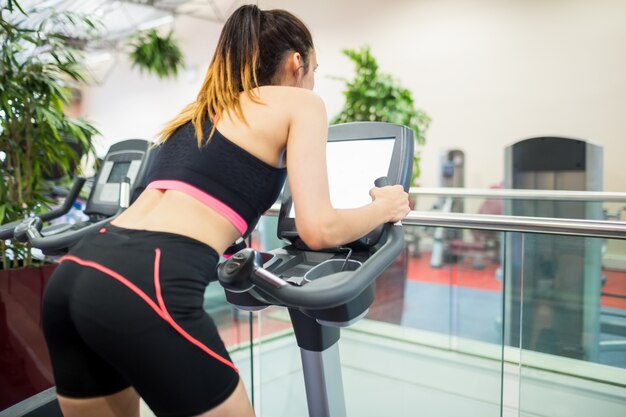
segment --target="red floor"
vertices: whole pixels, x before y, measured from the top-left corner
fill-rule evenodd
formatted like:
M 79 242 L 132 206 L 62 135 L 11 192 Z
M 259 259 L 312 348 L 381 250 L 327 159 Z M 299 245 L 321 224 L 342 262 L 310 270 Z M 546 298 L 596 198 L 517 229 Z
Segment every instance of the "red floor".
M 501 291 L 501 282 L 496 277 L 496 272 L 500 265 L 489 262 L 488 261 L 483 269 L 473 269 L 470 261 L 453 264 L 445 264 L 439 268 L 434 268 L 430 266 L 430 262 L 431 258 L 430 253 L 423 253 L 418 257 L 412 257 L 409 259 L 407 275 L 408 279 L 425 282 L 449 285 L 492 291 Z
M 615 308 L 626 309 L 626 273 L 619 271 L 612 271 L 604 269 L 603 274 L 608 278 L 602 289 L 602 293 L 616 295 L 619 297 L 609 296 L 602 296 L 602 305 L 606 307 L 611 307 Z
M 431 268 L 430 263 L 430 253 L 423 253 L 418 257 L 410 257 L 407 274 L 409 280 L 471 288 L 489 291 L 501 291 L 501 281 L 496 277 L 496 272 L 500 265 L 487 261 L 483 269 L 472 269 L 472 260 L 468 259 L 454 264 L 445 264 L 440 268 Z M 607 280 L 602 288 L 602 292 L 618 296 L 605 296 L 601 297 L 602 306 L 615 308 L 626 309 L 626 298 L 619 297 L 626 297 L 626 272 L 606 270 L 602 271 Z

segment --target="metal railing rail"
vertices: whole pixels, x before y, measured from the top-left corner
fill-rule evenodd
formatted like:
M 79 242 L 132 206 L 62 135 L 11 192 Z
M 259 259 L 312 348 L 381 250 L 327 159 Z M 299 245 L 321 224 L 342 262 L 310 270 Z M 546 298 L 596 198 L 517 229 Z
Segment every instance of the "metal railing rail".
M 498 198 L 507 199 L 547 200 L 558 201 L 587 201 L 616 202 L 626 202 L 626 193 L 618 192 L 573 191 L 555 190 L 513 189 L 482 189 L 443 187 L 433 188 L 411 187 L 409 191 L 410 195 L 421 196 L 419 195 L 429 196 L 452 197 Z
M 446 213 L 415 211 L 411 211 L 402 222 L 404 225 L 419 226 L 427 226 L 489 230 L 507 232 L 520 232 L 579 236 L 605 238 L 626 239 L 626 222 L 598 220 L 572 219 L 496 215 L 456 213 Z M 275 205 L 264 214 L 271 216 L 278 216 L 280 206 Z
M 497 215 L 454 213 L 442 213 L 413 211 L 401 222 L 405 225 L 426 226 L 488 230 L 507 232 L 538 233 L 543 234 L 569 235 L 604 238 L 626 239 L 626 222 L 620 222 L 599 220 L 569 219 Z

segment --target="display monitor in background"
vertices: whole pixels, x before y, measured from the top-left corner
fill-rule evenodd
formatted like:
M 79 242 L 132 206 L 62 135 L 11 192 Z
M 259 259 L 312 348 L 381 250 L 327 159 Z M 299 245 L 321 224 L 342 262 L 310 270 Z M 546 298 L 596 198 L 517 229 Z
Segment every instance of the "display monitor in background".
M 125 162 L 115 162 L 107 179 L 107 183 L 121 183 L 127 175 L 131 164 L 130 160 Z
M 119 153 L 112 155 L 108 155 L 108 159 L 103 162 L 101 170 L 96 180 L 90 197 L 91 201 L 91 205 L 101 205 L 100 210 L 114 209 L 118 204 L 120 192 L 120 184 L 128 177 L 132 188 L 143 164 L 145 153 L 134 152 L 131 150 L 125 153 Z

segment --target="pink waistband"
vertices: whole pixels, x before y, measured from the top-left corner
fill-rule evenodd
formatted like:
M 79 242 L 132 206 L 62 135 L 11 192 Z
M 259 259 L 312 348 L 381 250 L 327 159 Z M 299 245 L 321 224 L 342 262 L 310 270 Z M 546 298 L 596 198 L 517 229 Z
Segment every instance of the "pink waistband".
M 177 190 L 189 195 L 211 208 L 226 218 L 243 235 L 246 231 L 248 226 L 246 221 L 236 212 L 230 207 L 216 198 L 197 188 L 182 181 L 170 180 L 158 180 L 150 183 L 146 188 L 150 189 L 171 190 Z

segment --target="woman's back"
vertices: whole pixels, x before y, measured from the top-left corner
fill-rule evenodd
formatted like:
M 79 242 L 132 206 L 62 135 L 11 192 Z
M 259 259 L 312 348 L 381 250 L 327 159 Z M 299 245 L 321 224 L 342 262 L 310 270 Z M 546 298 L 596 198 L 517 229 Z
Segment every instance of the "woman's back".
M 217 132 L 212 140 L 225 140 L 237 146 L 241 150 L 271 167 L 282 168 L 286 167 L 285 152 L 291 123 L 297 123 L 297 118 L 293 117 L 293 111 L 304 112 L 315 111 L 306 107 L 314 94 L 308 90 L 299 88 L 275 86 L 267 86 L 256 89 L 260 103 L 254 101 L 246 94 L 242 93 L 240 99 L 241 107 L 246 123 L 242 122 L 233 112 L 226 112 L 215 124 Z M 129 209 L 112 222 L 116 225 L 127 228 L 169 232 L 179 234 L 193 238 L 209 245 L 221 253 L 241 235 L 241 231 L 218 210 L 203 203 L 189 194 L 176 189 L 147 189 Z M 190 141 L 186 148 L 193 147 L 199 151 L 194 137 L 188 136 L 183 139 Z M 177 163 L 184 164 L 188 161 L 178 159 Z M 167 155 L 176 160 L 176 155 Z M 162 151 L 170 152 L 165 146 Z M 246 171 L 239 178 L 246 176 Z M 152 176 L 160 174 L 156 171 Z M 242 165 L 242 171 L 247 168 Z

